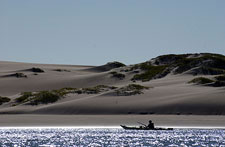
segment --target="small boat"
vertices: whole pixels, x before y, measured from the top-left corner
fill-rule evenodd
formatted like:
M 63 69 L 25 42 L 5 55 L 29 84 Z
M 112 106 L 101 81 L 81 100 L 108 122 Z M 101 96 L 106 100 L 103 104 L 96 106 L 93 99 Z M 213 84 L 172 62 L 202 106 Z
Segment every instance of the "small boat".
M 173 130 L 173 128 L 158 128 L 160 127 L 150 128 L 141 126 L 139 127 L 129 127 L 124 125 L 120 125 L 123 129 L 128 130 Z

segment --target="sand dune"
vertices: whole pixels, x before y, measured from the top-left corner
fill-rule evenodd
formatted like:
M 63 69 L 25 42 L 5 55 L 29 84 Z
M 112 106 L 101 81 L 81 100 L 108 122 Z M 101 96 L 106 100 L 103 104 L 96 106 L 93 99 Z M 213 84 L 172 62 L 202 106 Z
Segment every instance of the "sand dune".
M 116 114 L 149 115 L 156 114 L 191 115 L 225 115 L 225 87 L 218 87 L 198 85 L 189 82 L 194 78 L 203 76 L 212 79 L 215 75 L 199 75 L 195 76 L 190 74 L 190 70 L 177 74 L 170 73 L 162 74 L 148 81 L 143 82 L 140 80 L 132 80 L 135 74 L 142 72 L 140 69 L 131 70 L 132 66 L 121 66 L 117 67 L 107 64 L 99 67 L 89 66 L 60 65 L 40 64 L 36 64 L 9 62 L 0 62 L 0 96 L 4 96 L 9 97 L 12 101 L 3 103 L 0 107 L 0 114 L 48 114 L 61 115 L 82 114 L 109 115 Z M 97 93 L 91 94 L 85 93 L 79 94 L 75 92 L 64 95 L 57 101 L 53 103 L 33 105 L 29 105 L 29 103 L 16 103 L 15 99 L 19 97 L 22 92 L 35 92 L 47 90 L 55 90 L 66 87 L 79 88 L 90 88 L 98 85 L 105 85 L 118 87 L 116 89 L 112 89 Z M 120 88 L 130 84 L 138 84 L 144 86 L 151 87 L 148 89 L 144 89 L 141 93 L 127 96 L 118 96 L 117 93 Z M 12 74 L 21 73 L 27 76 L 25 77 L 7 76 Z M 45 72 L 38 72 L 31 70 L 33 68 L 39 68 Z M 118 78 L 122 75 L 124 78 Z M 155 58 L 153 62 L 157 62 Z
M 112 91 L 98 94 L 84 94 L 80 95 L 76 94 L 69 94 L 62 99 L 54 103 L 35 106 L 22 105 L 11 107 L 12 106 L 0 108 L 0 113 L 23 113 L 46 114 L 218 114 L 220 115 L 225 114 L 224 108 L 225 100 L 224 98 L 225 94 L 224 88 L 206 87 L 186 83 L 194 77 L 190 75 L 184 75 L 169 75 L 166 77 L 161 79 L 157 79 L 147 82 L 138 82 L 145 86 L 154 87 L 147 90 L 145 90 L 143 94 L 128 96 L 114 96 Z M 34 75 L 30 72 L 23 72 L 29 77 L 25 79 L 21 78 L 10 77 L 6 78 L 0 78 L 1 83 L 0 88 L 0 94 L 3 96 L 12 96 L 17 95 L 21 92 L 30 91 L 36 91 L 56 89 L 67 87 L 89 87 L 102 84 L 106 85 L 123 86 L 132 82 L 127 80 L 123 81 L 110 78 L 107 72 L 94 73 L 85 71 L 86 72 L 80 71 L 80 67 L 67 67 L 67 70 L 71 70 L 71 72 L 56 72 L 51 70 L 54 68 L 65 68 L 65 66 L 39 66 L 46 72 Z M 87 66 L 82 68 L 88 68 Z

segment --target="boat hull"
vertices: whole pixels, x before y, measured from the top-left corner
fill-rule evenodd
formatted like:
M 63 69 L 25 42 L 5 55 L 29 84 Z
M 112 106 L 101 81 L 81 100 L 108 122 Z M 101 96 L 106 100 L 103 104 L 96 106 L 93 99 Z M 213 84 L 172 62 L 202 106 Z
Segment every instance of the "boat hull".
M 124 125 L 120 125 L 123 129 L 128 130 L 173 130 L 173 128 L 157 128 L 151 129 L 153 128 L 139 127 L 129 127 Z

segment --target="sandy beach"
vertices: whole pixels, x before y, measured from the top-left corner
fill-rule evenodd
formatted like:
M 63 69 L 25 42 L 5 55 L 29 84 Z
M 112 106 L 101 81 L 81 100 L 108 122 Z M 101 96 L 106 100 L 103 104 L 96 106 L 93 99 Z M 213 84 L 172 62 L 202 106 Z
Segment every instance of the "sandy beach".
M 186 115 L 28 115 L 24 114 L 22 115 L 0 115 L 0 127 L 36 127 L 34 126 L 41 127 L 120 127 L 120 125 L 140 126 L 139 122 L 147 124 L 149 119 L 150 119 L 154 122 L 156 126 L 179 128 L 225 128 L 225 116 L 220 116 Z

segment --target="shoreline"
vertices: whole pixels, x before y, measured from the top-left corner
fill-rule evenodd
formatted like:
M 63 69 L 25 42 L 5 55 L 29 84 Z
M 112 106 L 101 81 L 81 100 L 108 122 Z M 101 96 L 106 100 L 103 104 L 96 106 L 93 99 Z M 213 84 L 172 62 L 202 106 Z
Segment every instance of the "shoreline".
M 121 125 L 138 126 L 140 125 L 136 122 L 141 122 L 145 124 L 151 119 L 155 124 L 156 127 L 162 127 L 185 128 L 209 128 L 207 129 L 214 128 L 225 128 L 225 116 L 219 115 L 161 115 L 45 115 L 23 114 L 19 114 L 15 115 L 0 115 L 0 128 L 15 127 L 49 127 L 47 128 L 55 127 L 59 128 L 64 127 L 74 128 L 72 127 L 81 128 L 91 128 L 95 127 L 100 128 L 104 127 L 105 128 L 119 128 Z

